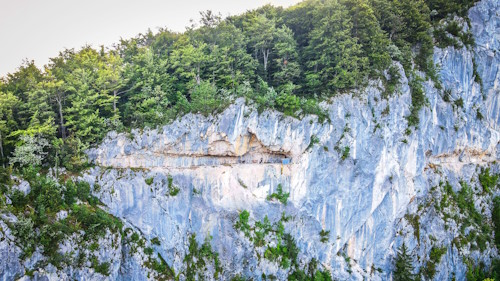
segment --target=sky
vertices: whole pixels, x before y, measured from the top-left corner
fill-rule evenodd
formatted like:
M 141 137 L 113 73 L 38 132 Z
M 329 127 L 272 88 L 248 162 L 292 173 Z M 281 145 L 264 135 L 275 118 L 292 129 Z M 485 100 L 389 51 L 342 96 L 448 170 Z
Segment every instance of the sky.
M 0 77 L 13 72 L 17 69 L 24 59 L 35 60 L 36 65 L 40 67 L 48 63 L 50 57 L 54 57 L 65 48 L 79 48 L 87 44 L 97 47 L 101 45 L 108 46 L 118 42 L 120 38 L 130 38 L 150 28 L 155 31 L 160 27 L 166 27 L 174 31 L 184 32 L 186 26 L 190 25 L 190 19 L 198 20 L 200 11 L 212 10 L 214 12 L 220 12 L 223 16 L 239 14 L 266 4 L 272 4 L 276 6 L 289 6 L 301 0 L 165 0 L 33 0 L 0 0 Z

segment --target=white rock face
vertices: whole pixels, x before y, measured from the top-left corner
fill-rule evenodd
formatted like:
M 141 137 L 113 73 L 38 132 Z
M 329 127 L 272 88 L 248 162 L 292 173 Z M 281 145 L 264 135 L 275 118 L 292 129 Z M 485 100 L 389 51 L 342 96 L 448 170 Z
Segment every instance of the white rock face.
M 285 231 L 294 237 L 300 250 L 299 259 L 302 265 L 314 258 L 338 280 L 390 279 L 395 251 L 404 241 L 419 258 L 428 255 L 431 241 L 414 237 L 412 228 L 403 217 L 408 213 L 421 215 L 422 234 L 443 237 L 443 243 L 448 249 L 442 260 L 436 280 L 450 279 L 453 274 L 458 281 L 465 278 L 466 267 L 459 252 L 450 245 L 454 234 L 442 228 L 444 223 L 428 212 L 420 213 L 416 203 L 425 201 L 431 188 L 444 177 L 453 182 L 477 177 L 476 165 L 484 166 L 500 158 L 500 0 L 482 0 L 468 12 L 477 45 L 474 50 L 448 48 L 435 50 L 434 60 L 439 66 L 444 89 L 451 89 L 451 100 L 464 99 L 463 109 L 444 101 L 442 91 L 436 89 L 431 81 L 424 84 L 428 104 L 420 113 L 420 128 L 406 134 L 411 95 L 405 77 L 397 94 L 387 100 L 381 98 L 380 85 L 373 85 L 359 93 L 336 97 L 326 104 L 331 122 L 320 123 L 313 116 L 298 120 L 270 111 L 259 114 L 240 99 L 218 116 L 208 118 L 191 114 L 157 130 L 133 131 L 132 138 L 124 134 L 111 133 L 98 148 L 89 152 L 89 156 L 99 166 L 90 170 L 82 179 L 100 186 L 93 191 L 107 207 L 108 211 L 139 231 L 148 239 L 159 237 L 161 244 L 155 248 L 178 273 L 186 269 L 183 260 L 188 250 L 188 236 L 194 232 L 200 244 L 208 235 L 212 236 L 212 248 L 218 253 L 224 270 L 220 280 L 227 280 L 238 274 L 261 280 L 262 273 L 276 275 L 280 281 L 286 279 L 287 273 L 276 264 L 257 257 L 257 251 L 244 235 L 233 227 L 240 211 L 249 210 L 252 220 L 261 220 L 267 215 L 272 223 L 278 221 L 283 211 L 293 218 L 285 224 Z M 137 259 L 121 259 L 114 257 L 109 279 L 128 280 L 147 280 L 148 274 Z M 1 259 L 0 279 L 10 280 L 17 274 L 22 274 L 22 265 Z M 266 199 L 281 184 L 290 195 L 287 206 Z M 7 241 L 0 241 L 0 254 L 19 250 Z M 319 234 L 322 229 L 330 231 L 328 243 L 321 243 Z M 474 82 L 473 59 L 484 85 Z M 128 250 L 120 248 L 101 254 L 119 256 Z M 93 277 L 83 269 L 78 279 L 89 280 Z M 179 194 L 172 195 L 172 187 L 179 187 Z M 486 254 L 495 256 L 497 251 L 491 248 Z M 438 167 L 441 175 L 428 167 Z M 481 112 L 483 119 L 477 118 L 477 112 Z M 350 152 L 342 157 L 347 146 Z M 479 259 L 480 253 L 470 253 Z M 58 279 L 47 274 L 48 279 Z
M 339 96 L 326 105 L 332 123 L 319 124 L 314 116 L 296 120 L 274 112 L 259 114 L 240 100 L 216 117 L 205 118 L 198 115 L 189 115 L 158 130 L 134 131 L 132 140 L 122 134 L 112 134 L 90 155 L 99 166 L 117 168 L 137 168 L 142 170 L 93 169 L 84 179 L 101 185 L 99 196 L 112 213 L 138 228 L 148 237 L 161 237 L 162 244 L 159 250 L 178 273 L 183 270 L 183 257 L 186 253 L 188 233 L 196 233 L 200 243 L 207 234 L 213 237 L 212 246 L 219 253 L 224 266 L 226 279 L 236 274 L 260 278 L 262 273 L 277 275 L 282 280 L 287 274 L 276 266 L 257 259 L 251 243 L 233 227 L 241 210 L 248 210 L 253 219 L 260 220 L 267 214 L 272 221 L 277 221 L 284 210 L 294 218 L 284 226 L 295 238 L 304 264 L 314 257 L 338 279 L 387 279 L 392 269 L 392 259 L 402 240 L 396 233 L 401 226 L 401 219 L 408 212 L 416 212 L 414 198 L 425 198 L 437 175 L 426 171 L 429 165 L 441 167 L 449 177 L 460 178 L 471 165 L 485 165 L 499 158 L 500 122 L 499 68 L 500 0 L 483 0 L 471 9 L 469 14 L 477 47 L 472 51 L 465 49 L 435 49 L 435 61 L 439 66 L 443 88 L 451 90 L 451 100 L 464 99 L 464 108 L 454 107 L 453 102 L 443 102 L 443 94 L 429 82 L 425 83 L 425 93 L 429 103 L 420 113 L 420 128 L 408 135 L 405 117 L 409 114 L 411 98 L 407 81 L 402 81 L 399 94 L 387 100 L 381 99 L 377 85 L 364 89 L 362 93 Z M 451 278 L 452 271 L 458 280 L 463 279 L 466 269 L 457 252 L 451 246 L 444 259 L 445 269 L 436 278 L 440 279 Z M 266 197 L 276 190 L 279 183 L 290 193 L 290 203 L 286 206 L 267 201 Z M 416 239 L 410 235 L 404 239 L 419 256 L 425 256 L 429 250 L 417 245 Z M 168 175 L 180 190 L 177 196 L 168 196 Z M 473 80 L 473 58 L 483 82 L 482 87 Z M 431 220 L 425 233 L 447 236 L 445 230 L 433 229 Z M 319 234 L 322 229 L 330 231 L 329 243 L 321 243 Z M 349 146 L 349 156 L 342 160 L 344 148 Z M 340 252 L 351 258 L 348 266 Z M 291 159 L 291 164 L 281 165 L 283 159 Z M 148 178 L 154 179 L 150 186 L 145 182 Z M 320 142 L 312 145 L 312 138 L 317 138 Z M 481 121 L 477 116 L 478 110 L 484 117 Z M 372 268 L 382 268 L 381 273 Z

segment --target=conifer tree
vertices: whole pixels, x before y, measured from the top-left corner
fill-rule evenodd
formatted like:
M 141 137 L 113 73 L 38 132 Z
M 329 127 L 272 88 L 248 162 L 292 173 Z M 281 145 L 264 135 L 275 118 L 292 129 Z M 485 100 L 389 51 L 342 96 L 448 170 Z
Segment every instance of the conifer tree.
M 413 273 L 414 268 L 412 264 L 412 258 L 408 251 L 408 250 L 404 242 L 398 251 L 397 256 L 395 260 L 395 269 L 393 275 L 393 281 L 412 281 L 416 279 Z

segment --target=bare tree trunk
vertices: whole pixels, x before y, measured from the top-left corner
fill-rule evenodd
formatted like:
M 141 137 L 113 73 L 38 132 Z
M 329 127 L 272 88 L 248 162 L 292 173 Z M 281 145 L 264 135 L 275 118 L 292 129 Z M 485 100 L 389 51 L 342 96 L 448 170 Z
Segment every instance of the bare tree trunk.
M 262 53 L 263 51 L 264 66 L 264 70 L 267 71 L 267 67 L 268 59 L 270 51 L 270 49 L 269 49 L 264 50 L 263 48 Z
M 117 100 L 116 102 L 117 96 L 117 92 L 119 92 L 115 89 L 113 92 L 113 110 L 114 114 L 116 114 L 117 108 Z
M 63 115 L 62 103 L 62 99 L 59 97 L 57 97 L 56 100 L 58 104 L 60 118 L 60 122 L 62 137 L 64 139 L 66 138 L 66 134 L 65 129 Z
M 235 77 L 234 68 L 231 68 L 231 75 L 232 87 L 233 91 L 234 91 L 236 87 L 235 86 Z
M 59 175 L 58 170 L 59 166 L 58 151 L 56 148 L 55 163 L 56 164 L 55 171 L 56 177 L 60 176 Z
M 5 163 L 3 161 L 4 159 L 3 144 L 2 134 L 0 130 L 0 152 L 2 164 L 3 168 L 5 168 Z
M 198 64 L 197 68 L 197 72 L 195 80 L 196 79 L 197 86 L 198 85 L 199 85 L 201 81 L 200 76 L 200 67 Z

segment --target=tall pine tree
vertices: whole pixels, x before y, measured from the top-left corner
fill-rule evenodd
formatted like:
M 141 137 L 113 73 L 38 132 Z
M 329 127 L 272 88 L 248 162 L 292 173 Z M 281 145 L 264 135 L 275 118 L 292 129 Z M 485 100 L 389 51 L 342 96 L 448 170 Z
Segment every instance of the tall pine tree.
M 393 281 L 411 281 L 415 280 L 415 275 L 413 274 L 414 268 L 412 264 L 413 260 L 411 256 L 408 252 L 407 246 L 403 243 L 398 252 L 395 261 L 395 269 L 393 273 Z

